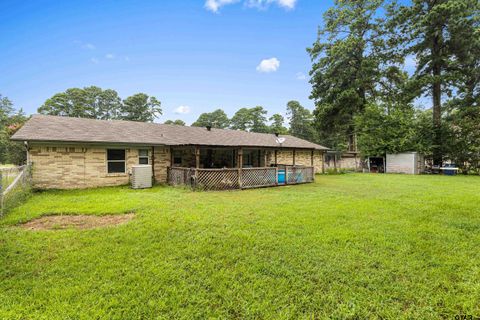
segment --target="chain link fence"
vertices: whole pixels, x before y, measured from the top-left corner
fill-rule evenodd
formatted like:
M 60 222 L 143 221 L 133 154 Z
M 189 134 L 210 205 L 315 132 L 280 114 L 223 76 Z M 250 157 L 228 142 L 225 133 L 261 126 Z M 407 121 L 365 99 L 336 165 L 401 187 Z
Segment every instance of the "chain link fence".
M 2 215 L 17 204 L 24 200 L 30 193 L 31 189 L 31 165 L 25 165 L 16 167 L 0 168 L 0 215 Z

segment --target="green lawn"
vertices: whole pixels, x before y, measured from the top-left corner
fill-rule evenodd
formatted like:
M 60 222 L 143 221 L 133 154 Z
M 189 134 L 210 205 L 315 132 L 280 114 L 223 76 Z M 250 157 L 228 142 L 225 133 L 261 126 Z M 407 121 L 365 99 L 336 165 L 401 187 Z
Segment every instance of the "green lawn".
M 219 318 L 228 319 L 399 318 L 422 319 L 451 318 L 458 313 L 480 316 L 480 177 L 463 177 L 349 174 L 334 176 L 317 176 L 315 184 L 230 192 L 197 192 L 160 186 L 147 190 L 131 190 L 126 187 L 37 193 L 25 204 L 0 219 L 0 319 L 126 319 Z M 14 226 L 20 222 L 48 214 L 77 213 L 98 215 L 136 211 L 137 217 L 125 225 L 100 229 L 82 230 L 28 231 Z

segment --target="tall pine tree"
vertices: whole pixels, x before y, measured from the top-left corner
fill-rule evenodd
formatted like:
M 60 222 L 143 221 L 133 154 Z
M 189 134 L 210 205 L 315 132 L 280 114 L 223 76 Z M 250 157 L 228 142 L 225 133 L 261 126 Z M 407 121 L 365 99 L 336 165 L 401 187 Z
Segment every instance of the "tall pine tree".
M 380 16 L 379 11 L 383 4 L 383 0 L 337 0 L 334 7 L 330 8 L 324 15 L 324 24 L 319 30 L 317 39 L 312 48 L 307 49 L 311 56 L 313 64 L 310 74 L 312 87 L 311 97 L 316 104 L 315 118 L 321 141 L 330 147 L 340 150 L 345 150 L 348 144 L 348 140 L 355 132 L 354 117 L 364 111 L 367 104 L 380 97 L 380 84 L 382 80 L 385 65 L 384 61 L 390 59 L 388 55 L 383 27 L 383 20 Z
M 470 45 L 464 41 L 472 38 L 472 22 L 478 18 L 478 0 L 412 0 L 411 5 L 405 5 L 398 7 L 392 6 L 390 12 L 391 20 L 398 36 L 398 47 L 403 49 L 404 55 L 411 55 L 415 56 L 417 63 L 415 72 L 410 82 L 410 91 L 415 92 L 418 96 L 423 95 L 429 96 L 432 101 L 433 126 L 434 130 L 433 145 L 433 156 L 434 164 L 442 164 L 446 141 L 442 134 L 442 117 L 444 113 L 443 102 L 458 90 L 457 86 L 461 83 L 462 73 L 459 69 L 461 59 L 465 61 L 473 54 L 465 50 Z

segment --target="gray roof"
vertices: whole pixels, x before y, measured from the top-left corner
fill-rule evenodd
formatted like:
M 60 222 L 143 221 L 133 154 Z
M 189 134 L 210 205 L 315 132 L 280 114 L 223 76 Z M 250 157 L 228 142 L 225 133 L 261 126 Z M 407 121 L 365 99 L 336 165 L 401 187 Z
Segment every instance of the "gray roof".
M 112 120 L 100 120 L 80 118 L 40 115 L 34 115 L 24 125 L 21 129 L 12 136 L 12 140 L 24 141 L 92 143 L 136 144 L 147 145 L 169 145 L 173 146 L 190 145 L 221 146 L 264 147 L 277 147 L 326 150 L 327 148 L 293 136 L 285 135 L 285 142 L 280 146 L 277 142 L 274 134 L 255 133 L 242 131 L 212 128 L 210 132 L 205 128 L 130 121 Z

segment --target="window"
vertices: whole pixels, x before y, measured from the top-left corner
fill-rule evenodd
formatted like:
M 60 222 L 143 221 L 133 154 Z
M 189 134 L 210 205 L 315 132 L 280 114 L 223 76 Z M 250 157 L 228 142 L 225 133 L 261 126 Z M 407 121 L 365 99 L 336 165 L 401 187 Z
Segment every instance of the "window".
M 107 149 L 107 167 L 108 173 L 126 173 L 125 149 Z
M 149 164 L 149 150 L 145 149 L 141 149 L 140 151 L 139 149 L 139 164 Z
M 180 150 L 174 150 L 173 153 L 173 166 L 181 166 L 182 162 L 182 151 Z

